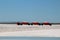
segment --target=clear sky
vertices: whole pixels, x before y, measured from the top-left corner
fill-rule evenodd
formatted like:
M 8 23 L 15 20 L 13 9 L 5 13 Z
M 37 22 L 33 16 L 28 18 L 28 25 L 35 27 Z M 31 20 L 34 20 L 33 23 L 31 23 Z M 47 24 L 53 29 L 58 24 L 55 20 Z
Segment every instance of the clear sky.
M 30 22 L 35 21 L 42 22 L 46 21 L 53 22 L 60 22 L 60 0 L 0 0 L 0 22 L 7 22 L 20 21 L 26 21 Z

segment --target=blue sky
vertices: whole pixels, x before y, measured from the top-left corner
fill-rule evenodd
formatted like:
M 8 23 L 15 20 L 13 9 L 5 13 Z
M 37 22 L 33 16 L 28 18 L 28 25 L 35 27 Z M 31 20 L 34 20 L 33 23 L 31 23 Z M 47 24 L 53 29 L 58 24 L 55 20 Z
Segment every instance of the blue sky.
M 30 22 L 35 21 L 42 22 L 46 21 L 53 22 L 60 22 L 60 0 L 0 0 L 0 22 L 7 22 L 20 21 L 26 21 Z

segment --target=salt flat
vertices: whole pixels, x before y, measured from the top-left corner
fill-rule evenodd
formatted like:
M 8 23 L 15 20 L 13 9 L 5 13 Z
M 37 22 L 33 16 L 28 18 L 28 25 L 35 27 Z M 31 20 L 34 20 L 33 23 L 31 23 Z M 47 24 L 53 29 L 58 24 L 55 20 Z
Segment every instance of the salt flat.
M 60 25 L 55 25 L 49 26 L 50 25 L 45 25 L 41 26 L 43 25 L 38 26 L 38 25 L 33 26 L 29 25 L 30 26 L 26 25 L 21 25 L 19 26 L 15 24 L 0 24 L 0 36 L 25 36 L 38 37 L 60 37 Z

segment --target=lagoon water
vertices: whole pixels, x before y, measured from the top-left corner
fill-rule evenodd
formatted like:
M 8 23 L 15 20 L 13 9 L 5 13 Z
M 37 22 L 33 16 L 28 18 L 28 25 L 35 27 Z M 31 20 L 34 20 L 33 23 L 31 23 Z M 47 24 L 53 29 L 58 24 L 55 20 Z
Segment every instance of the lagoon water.
M 60 37 L 0 37 L 0 40 L 60 40 Z

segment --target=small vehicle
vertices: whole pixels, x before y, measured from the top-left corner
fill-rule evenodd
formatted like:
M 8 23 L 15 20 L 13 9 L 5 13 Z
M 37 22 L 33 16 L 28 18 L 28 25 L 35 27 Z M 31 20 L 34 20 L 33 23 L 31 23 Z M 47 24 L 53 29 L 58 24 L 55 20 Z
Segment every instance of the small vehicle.
M 40 23 L 38 22 L 32 22 L 31 25 L 40 25 Z
M 44 23 L 41 24 L 44 25 L 50 25 L 51 27 L 52 24 L 48 22 L 44 22 Z
M 30 25 L 30 23 L 28 22 L 17 22 L 17 25 Z

